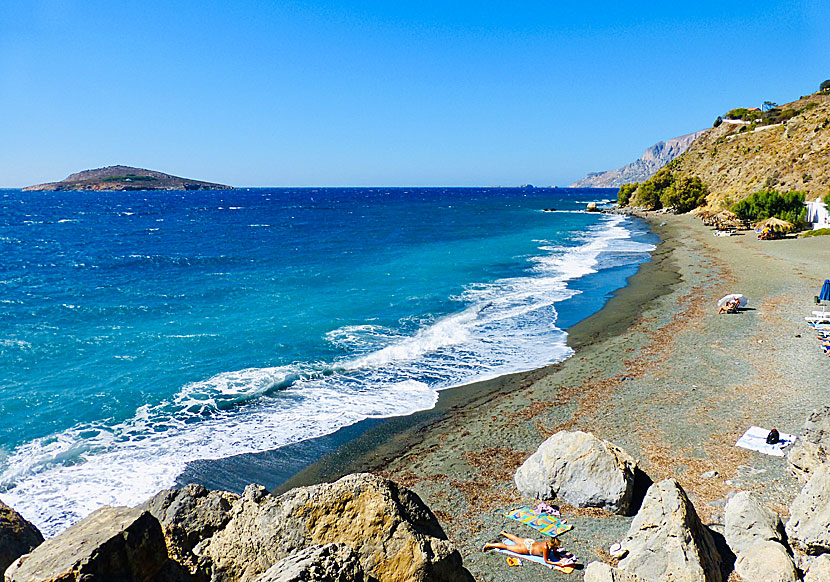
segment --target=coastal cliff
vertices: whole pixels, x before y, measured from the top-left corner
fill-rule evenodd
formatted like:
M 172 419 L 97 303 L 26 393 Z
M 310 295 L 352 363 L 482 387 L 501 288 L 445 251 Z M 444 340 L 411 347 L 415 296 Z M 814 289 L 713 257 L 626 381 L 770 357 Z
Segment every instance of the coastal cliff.
M 830 93 L 817 93 L 780 106 L 781 110 L 792 116 L 784 122 L 766 125 L 760 123 L 746 124 L 724 123 L 706 131 L 694 141 L 686 152 L 675 161 L 677 173 L 698 177 L 708 186 L 708 204 L 729 205 L 761 189 L 772 188 L 780 191 L 795 190 L 804 191 L 808 199 L 826 195 L 830 186 Z
M 231 186 L 179 177 L 151 170 L 119 165 L 73 173 L 62 181 L 29 186 L 22 190 L 27 191 L 116 191 L 139 190 L 229 190 Z
M 639 159 L 615 170 L 589 173 L 586 177 L 573 183 L 568 187 L 575 188 L 611 188 L 618 187 L 625 183 L 638 182 L 644 181 L 653 175 L 661 168 L 685 152 L 696 139 L 706 131 L 699 131 L 656 143 L 647 149 Z

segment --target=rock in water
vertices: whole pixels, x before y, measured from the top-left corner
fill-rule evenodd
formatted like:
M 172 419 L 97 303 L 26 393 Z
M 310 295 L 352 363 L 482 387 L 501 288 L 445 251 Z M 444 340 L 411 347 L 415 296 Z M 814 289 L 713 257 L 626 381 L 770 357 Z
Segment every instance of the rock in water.
M 227 526 L 195 549 L 196 553 L 212 561 L 214 581 L 254 581 L 277 562 L 311 546 L 339 543 L 349 546 L 357 555 L 366 575 L 379 582 L 404 581 L 466 582 L 468 574 L 461 564 L 461 557 L 448 540 L 434 516 L 418 496 L 392 482 L 370 474 L 353 474 L 331 483 L 293 489 L 278 497 L 271 496 L 260 486 L 249 486 L 231 510 L 231 519 Z
M 789 469 L 801 480 L 806 482 L 820 465 L 827 464 L 830 459 L 830 405 L 825 407 L 810 414 L 805 423 L 803 431 L 792 447 L 787 457 Z
M 629 554 L 619 562 L 617 569 L 650 582 L 722 582 L 721 559 L 710 532 L 700 521 L 693 506 L 679 484 L 673 479 L 666 479 L 651 486 L 621 545 Z
M 743 580 L 754 582 L 798 582 L 799 578 L 793 560 L 783 545 L 774 541 L 759 541 L 738 553 L 735 565 L 735 570 Z
M 0 501 L 0 571 L 5 571 L 13 561 L 22 555 L 30 552 L 42 543 L 44 539 L 38 529 L 13 509 Z
M 820 466 L 790 505 L 790 518 L 786 525 L 786 532 L 791 545 L 809 554 L 817 554 L 830 552 L 830 469 Z
M 733 496 L 725 506 L 725 535 L 728 546 L 736 554 L 758 542 L 768 540 L 783 543 L 784 535 L 784 530 L 780 517 L 776 513 L 762 505 L 752 494 L 746 491 L 742 491 Z
M 191 484 L 179 489 L 168 489 L 160 492 L 140 506 L 150 512 L 160 523 L 165 536 L 170 557 L 194 574 L 198 568 L 198 560 L 192 552 L 194 547 L 203 540 L 208 538 L 227 524 L 230 519 L 230 511 L 232 504 L 240 497 L 235 494 L 222 491 L 209 491 L 201 485 Z
M 615 513 L 628 514 L 631 510 L 636 462 L 630 455 L 615 445 L 597 438 L 591 434 L 579 431 L 561 431 L 548 438 L 519 468 L 515 475 L 515 483 L 520 493 L 525 496 L 546 499 L 556 498 L 578 507 L 599 507 Z
M 357 555 L 352 549 L 343 544 L 330 544 L 323 546 L 312 546 L 308 548 L 279 561 L 266 571 L 256 582 L 305 582 L 315 580 L 324 580 L 328 582 L 361 582 L 365 580 L 364 572 Z
M 167 552 L 161 527 L 157 519 L 148 512 L 137 508 L 103 507 L 57 536 L 43 543 L 8 569 L 5 575 L 6 582 L 112 582 L 154 582 L 168 561 Z
M 830 578 L 830 554 L 823 554 L 814 561 L 810 565 L 804 577 L 803 582 L 827 582 Z

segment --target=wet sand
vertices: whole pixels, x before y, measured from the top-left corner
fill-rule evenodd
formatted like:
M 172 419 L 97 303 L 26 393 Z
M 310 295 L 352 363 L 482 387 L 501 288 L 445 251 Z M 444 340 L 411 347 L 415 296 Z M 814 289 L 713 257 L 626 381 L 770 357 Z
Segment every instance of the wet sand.
M 333 479 L 354 471 L 373 471 L 412 488 L 426 501 L 462 554 L 466 566 L 477 580 L 582 579 L 579 572 L 570 575 L 540 570 L 532 564 L 510 569 L 501 555 L 480 553 L 483 543 L 495 540 L 502 528 L 520 535 L 534 535 L 531 529 L 503 518 L 503 511 L 535 501 L 520 498 L 512 482 L 515 470 L 549 435 L 564 429 L 590 431 L 627 449 L 653 481 L 674 476 L 688 492 L 705 524 L 719 524 L 727 495 L 743 489 L 757 490 L 771 507 L 783 514 L 799 486 L 786 470 L 786 460 L 736 448 L 733 443 L 752 424 L 797 434 L 808 412 L 828 401 L 830 363 L 802 318 L 812 310 L 811 300 L 830 273 L 830 237 L 760 242 L 751 231 L 735 237 L 716 237 L 693 217 L 656 215 L 647 218 L 662 241 L 653 255 L 602 310 L 567 330 L 575 355 L 561 364 L 442 392 L 436 409 L 363 425 L 339 447 L 285 481 L 277 490 Z M 575 527 L 560 538 L 584 563 L 607 557 L 606 548 L 624 535 L 632 518 L 562 506 L 563 514 Z M 737 314 L 717 315 L 716 300 L 735 291 L 749 296 L 749 308 Z M 715 478 L 701 477 L 714 469 Z

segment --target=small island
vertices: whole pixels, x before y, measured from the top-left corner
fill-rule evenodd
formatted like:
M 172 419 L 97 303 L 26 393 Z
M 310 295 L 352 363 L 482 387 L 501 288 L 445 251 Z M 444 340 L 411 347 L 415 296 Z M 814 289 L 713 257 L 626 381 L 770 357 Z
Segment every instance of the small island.
M 231 190 L 231 186 L 179 177 L 151 170 L 120 165 L 116 165 L 74 173 L 61 181 L 30 186 L 23 189 L 25 191 L 122 191 L 167 190 L 175 191 L 190 190 Z

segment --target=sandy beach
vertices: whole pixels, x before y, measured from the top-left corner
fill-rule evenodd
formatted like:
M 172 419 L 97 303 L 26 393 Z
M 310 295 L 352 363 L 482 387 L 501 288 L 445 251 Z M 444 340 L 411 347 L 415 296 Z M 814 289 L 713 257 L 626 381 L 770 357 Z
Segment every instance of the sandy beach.
M 751 424 L 797 434 L 809 412 L 827 401 L 829 362 L 804 321 L 830 265 L 830 244 L 822 237 L 759 242 L 752 231 L 732 237 L 718 237 L 691 216 L 653 215 L 647 218 L 662 241 L 653 255 L 601 311 L 569 329 L 569 343 L 577 353 L 562 364 L 443 392 L 435 410 L 381 422 L 288 480 L 279 490 L 368 469 L 412 488 L 428 503 L 463 556 L 465 565 L 478 581 L 537 579 L 540 573 L 553 579 L 579 579 L 580 572 L 569 575 L 539 570 L 535 567 L 509 568 L 502 555 L 481 553 L 482 544 L 495 540 L 502 529 L 529 536 L 532 530 L 503 518 L 503 511 L 534 501 L 520 498 L 513 484 L 513 473 L 544 439 L 560 430 L 585 430 L 619 445 L 632 454 L 652 481 L 674 476 L 688 492 L 705 524 L 720 524 L 727 495 L 740 490 L 755 490 L 781 515 L 800 487 L 786 471 L 786 458 L 770 457 L 733 446 Z M 622 537 L 632 518 L 562 506 L 562 513 L 575 528 L 561 536 L 562 543 L 585 563 L 606 558 L 608 545 Z M 733 315 L 717 315 L 716 301 L 727 293 L 742 293 L 749 297 L 748 309 Z M 716 477 L 700 476 L 716 470 Z

